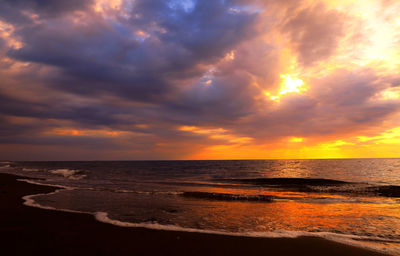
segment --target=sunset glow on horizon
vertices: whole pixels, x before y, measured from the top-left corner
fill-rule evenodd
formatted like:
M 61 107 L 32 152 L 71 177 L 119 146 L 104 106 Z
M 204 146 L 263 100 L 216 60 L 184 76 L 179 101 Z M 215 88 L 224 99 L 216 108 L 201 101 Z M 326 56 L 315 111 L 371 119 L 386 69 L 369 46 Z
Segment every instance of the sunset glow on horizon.
M 400 2 L 392 0 L 304 0 L 300 1 L 256 0 L 154 0 L 104 0 L 44 1 L 21 0 L 0 2 L 0 158 L 15 160 L 46 160 L 227 159 L 374 158 L 399 158 L 400 152 Z

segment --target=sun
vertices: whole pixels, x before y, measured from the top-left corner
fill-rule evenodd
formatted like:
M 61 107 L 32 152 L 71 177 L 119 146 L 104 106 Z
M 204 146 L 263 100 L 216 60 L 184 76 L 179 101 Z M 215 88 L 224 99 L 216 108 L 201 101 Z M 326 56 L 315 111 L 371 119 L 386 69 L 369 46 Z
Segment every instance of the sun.
M 277 95 L 272 95 L 270 92 L 266 91 L 264 93 L 270 100 L 274 101 L 279 102 L 281 97 L 284 95 L 293 93 L 297 93 L 299 94 L 304 92 L 308 89 L 306 89 L 304 81 L 292 75 L 288 74 L 282 74 L 281 76 L 280 74 L 281 80 L 281 86 L 279 91 Z
M 304 83 L 301 79 L 293 77 L 290 75 L 281 75 L 282 80 L 283 78 L 281 89 L 279 93 L 281 95 L 287 94 L 290 93 L 300 93 L 306 89 L 303 87 Z

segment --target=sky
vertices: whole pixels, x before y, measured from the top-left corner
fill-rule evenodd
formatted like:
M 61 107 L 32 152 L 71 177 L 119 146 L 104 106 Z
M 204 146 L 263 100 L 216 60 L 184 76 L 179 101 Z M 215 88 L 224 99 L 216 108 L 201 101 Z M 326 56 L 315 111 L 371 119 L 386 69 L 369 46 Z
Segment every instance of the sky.
M 256 159 L 400 157 L 400 1 L 394 0 L 30 0 L 0 0 L 0 159 L 19 160 L 121 160 L 190 159 Z

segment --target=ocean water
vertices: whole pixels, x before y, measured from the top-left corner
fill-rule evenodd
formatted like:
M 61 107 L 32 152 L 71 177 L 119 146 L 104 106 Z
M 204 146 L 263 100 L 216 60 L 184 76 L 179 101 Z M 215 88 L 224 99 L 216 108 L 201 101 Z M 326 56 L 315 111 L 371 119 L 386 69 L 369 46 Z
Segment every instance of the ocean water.
M 28 196 L 24 198 L 27 205 L 45 208 L 89 213 L 94 215 L 99 221 L 121 226 L 227 234 L 239 236 L 274 237 L 296 237 L 304 235 L 322 237 L 336 241 L 393 254 L 400 255 L 400 159 L 357 159 L 333 160 L 247 160 L 225 161 L 122 161 L 74 162 L 0 162 L 0 172 L 24 175 L 27 182 L 59 186 L 56 193 Z

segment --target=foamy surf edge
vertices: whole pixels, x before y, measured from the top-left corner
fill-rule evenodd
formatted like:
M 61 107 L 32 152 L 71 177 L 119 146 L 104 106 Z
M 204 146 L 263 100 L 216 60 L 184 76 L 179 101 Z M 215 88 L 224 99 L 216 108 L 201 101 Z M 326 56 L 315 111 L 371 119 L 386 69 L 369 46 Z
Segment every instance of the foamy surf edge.
M 46 186 L 58 188 L 61 190 L 73 190 L 78 188 L 62 185 L 58 185 L 42 183 L 40 182 L 28 179 L 16 179 L 19 181 L 25 182 L 31 184 L 43 186 Z M 49 195 L 55 193 L 53 192 L 49 193 L 41 194 L 34 194 L 37 195 Z
M 389 250 L 385 247 L 381 246 L 368 245 L 353 239 L 372 239 L 370 238 L 353 235 L 338 234 L 329 232 L 317 232 L 295 231 L 280 230 L 265 232 L 239 232 L 237 233 L 220 231 L 196 229 L 192 228 L 187 228 L 175 225 L 165 225 L 152 222 L 150 223 L 134 223 L 121 221 L 109 218 L 108 213 L 106 212 L 97 212 L 93 214 L 97 221 L 122 227 L 133 228 L 145 228 L 155 230 L 175 231 L 182 232 L 187 232 L 208 234 L 221 235 L 240 237 L 265 238 L 288 238 L 311 237 L 315 237 L 322 238 L 336 242 L 383 253 L 397 253 Z M 373 240 L 385 242 L 396 242 L 376 237 Z
M 45 206 L 38 203 L 32 198 L 45 195 L 57 194 L 56 193 L 66 189 L 59 189 L 55 191 L 50 193 L 44 193 L 31 195 L 23 196 L 22 198 L 24 201 L 24 205 L 37 208 L 48 210 L 59 211 L 63 212 L 76 213 L 92 214 L 93 213 L 87 212 L 78 211 L 74 210 L 57 208 L 49 206 Z
M 33 199 L 36 197 L 55 194 L 65 190 L 74 190 L 75 188 L 65 186 L 44 184 L 27 179 L 19 179 L 17 180 L 33 184 L 60 188 L 50 193 L 43 193 L 23 196 L 24 203 L 23 204 L 27 206 L 48 210 L 72 213 L 85 214 L 90 214 L 98 221 L 104 223 L 127 228 L 142 228 L 154 230 L 159 230 L 180 232 L 197 233 L 238 237 L 269 238 L 287 238 L 310 237 L 317 237 L 340 243 L 390 255 L 394 255 L 398 254 L 398 251 L 392 250 L 378 244 L 374 245 L 361 242 L 363 239 L 367 242 L 371 240 L 385 242 L 400 242 L 396 240 L 391 241 L 377 237 L 365 237 L 354 235 L 340 234 L 329 232 L 319 232 L 297 231 L 280 230 L 261 232 L 231 232 L 199 229 L 182 227 L 177 225 L 171 225 L 161 224 L 154 222 L 149 222 L 135 223 L 122 221 L 110 218 L 108 212 L 88 212 L 66 209 L 52 207 L 39 204 Z

